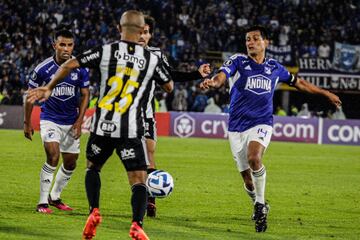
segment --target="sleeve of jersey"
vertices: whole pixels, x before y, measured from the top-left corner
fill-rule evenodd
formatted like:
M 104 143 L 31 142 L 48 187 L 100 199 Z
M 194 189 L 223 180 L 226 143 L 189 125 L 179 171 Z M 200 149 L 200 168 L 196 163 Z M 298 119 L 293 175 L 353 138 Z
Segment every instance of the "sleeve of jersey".
M 42 86 L 43 82 L 40 72 L 39 72 L 35 70 L 33 70 L 30 74 L 28 84 L 28 88 L 36 88 Z
M 153 78 L 156 82 L 157 84 L 162 85 L 167 83 L 171 81 L 172 79 L 170 74 L 166 68 L 164 67 L 162 62 L 158 62 L 160 63 L 155 67 L 154 75 L 153 73 Z
M 81 88 L 88 88 L 90 84 L 89 75 L 89 69 L 87 68 L 82 68 L 81 71 L 82 75 Z
M 202 79 L 202 76 L 199 71 L 187 72 L 174 71 L 170 71 L 170 74 L 174 82 L 183 82 L 192 81 L 200 79 Z
M 236 73 L 238 65 L 238 58 L 234 59 L 231 59 L 234 57 L 231 57 L 231 58 L 225 61 L 218 71 L 219 72 L 223 72 L 226 76 L 227 78 L 231 77 Z
M 280 71 L 279 76 L 279 82 L 283 82 L 286 83 L 291 86 L 294 86 L 297 80 L 296 76 L 292 74 L 283 66 L 279 64 Z
M 81 67 L 95 68 L 99 67 L 101 61 L 103 48 L 101 47 L 103 46 L 99 46 L 89 50 L 82 53 L 77 56 L 76 57 Z

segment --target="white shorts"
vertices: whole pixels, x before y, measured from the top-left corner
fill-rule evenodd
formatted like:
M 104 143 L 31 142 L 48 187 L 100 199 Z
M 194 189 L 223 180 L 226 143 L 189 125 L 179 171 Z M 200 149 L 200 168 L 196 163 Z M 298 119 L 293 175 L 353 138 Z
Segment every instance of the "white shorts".
M 76 154 L 80 153 L 80 139 L 75 139 L 72 135 L 71 131 L 72 125 L 63 125 L 57 124 L 53 122 L 45 120 L 41 120 L 40 123 L 40 132 L 43 144 L 45 142 L 58 142 L 60 146 L 60 152 L 65 153 L 72 153 Z
M 268 125 L 261 124 L 247 130 L 243 132 L 229 132 L 229 140 L 232 153 L 234 159 L 236 163 L 238 170 L 242 172 L 250 168 L 248 161 L 247 156 L 247 149 L 250 141 L 254 141 L 258 142 L 263 145 L 266 149 L 270 143 L 272 132 L 272 127 Z

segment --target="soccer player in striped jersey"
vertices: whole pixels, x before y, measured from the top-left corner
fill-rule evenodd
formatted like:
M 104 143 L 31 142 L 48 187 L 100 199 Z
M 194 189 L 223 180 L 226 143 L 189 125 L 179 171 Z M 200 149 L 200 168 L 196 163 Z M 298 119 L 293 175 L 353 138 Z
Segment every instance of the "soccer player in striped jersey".
M 145 26 L 144 31 L 139 41 L 140 44 L 147 49 L 158 56 L 162 61 L 164 66 L 170 74 L 174 82 L 181 82 L 197 80 L 206 77 L 210 74 L 210 68 L 209 64 L 202 64 L 197 71 L 189 72 L 184 72 L 176 71 L 170 66 L 168 61 L 164 53 L 158 48 L 149 46 L 150 41 L 155 27 L 155 20 L 151 16 L 145 15 Z M 146 104 L 143 108 L 143 113 L 145 117 L 145 134 L 148 157 L 149 159 L 148 174 L 156 170 L 156 168 L 154 156 L 155 152 L 157 135 L 156 130 L 156 123 L 154 114 L 155 112 L 155 105 L 154 96 L 155 86 L 155 82 L 148 86 L 152 88 L 149 94 L 148 100 Z M 147 212 L 147 216 L 152 217 L 156 217 L 156 211 L 155 198 L 148 196 Z
M 154 54 L 142 47 L 138 42 L 143 31 L 145 23 L 143 14 L 137 11 L 131 10 L 126 12 L 121 16 L 119 30 L 121 34 L 121 41 L 95 48 L 85 52 L 63 64 L 53 79 L 47 86 L 29 92 L 29 101 L 40 100 L 45 100 L 50 94 L 55 85 L 65 77 L 71 70 L 80 66 L 99 69 L 101 73 L 100 94 L 99 101 L 92 122 L 90 135 L 87 146 L 88 169 L 86 175 L 85 184 L 90 207 L 90 213 L 83 232 L 83 239 L 91 239 L 95 236 L 96 228 L 102 220 L 99 210 L 100 182 L 100 170 L 115 149 L 127 172 L 128 178 L 132 192 L 131 201 L 133 216 L 129 234 L 132 239 L 143 240 L 149 239 L 142 227 L 147 201 L 147 189 L 145 183 L 147 176 L 147 171 L 148 160 L 146 154 L 142 109 L 146 101 L 152 81 L 157 82 L 166 91 L 170 93 L 173 89 L 173 83 L 168 72 L 163 66 L 162 61 Z
M 230 89 L 229 132 L 229 138 L 231 150 L 238 169 L 242 176 L 244 181 L 244 188 L 253 201 L 254 205 L 254 212 L 255 228 L 256 232 L 265 232 L 267 227 L 267 214 L 269 209 L 265 201 L 265 191 L 266 171 L 262 162 L 262 158 L 265 151 L 270 142 L 272 131 L 273 118 L 272 114 L 273 110 L 273 98 L 275 87 L 278 82 L 286 83 L 294 87 L 303 92 L 321 95 L 327 98 L 331 103 L 337 107 L 341 105 L 340 99 L 334 94 L 320 88 L 304 80 L 289 73 L 284 66 L 273 59 L 265 58 L 265 50 L 269 43 L 267 31 L 263 26 L 252 26 L 246 32 L 246 46 L 248 55 L 236 54 L 228 59 L 219 70 L 217 74 L 210 79 L 206 79 L 200 84 L 203 89 L 211 87 L 220 88 L 228 78 Z
M 80 150 L 80 145 L 81 125 L 89 99 L 89 77 L 88 70 L 84 68 L 76 68 L 71 71 L 71 73 L 63 82 L 56 85 L 52 94 L 48 101 L 44 102 L 41 106 L 40 123 L 40 132 L 47 158 L 42 168 L 40 175 L 40 199 L 36 209 L 39 213 L 52 213 L 49 204 L 61 210 L 68 211 L 73 209 L 61 201 L 60 194 L 69 181 L 74 171 Z M 28 86 L 31 89 L 48 83 L 51 79 L 62 63 L 71 58 L 74 47 L 74 36 L 68 29 L 61 29 L 55 33 L 53 46 L 55 51 L 55 55 L 48 58 L 38 65 L 30 75 Z M 31 123 L 31 115 L 33 108 L 33 104 L 25 102 L 24 107 L 24 136 L 32 141 L 33 129 Z M 51 186 L 53 181 L 53 176 L 59 161 L 60 152 L 63 159 L 63 163 L 57 172 L 54 185 L 50 193 Z M 79 107 L 79 100 L 81 94 L 81 101 Z

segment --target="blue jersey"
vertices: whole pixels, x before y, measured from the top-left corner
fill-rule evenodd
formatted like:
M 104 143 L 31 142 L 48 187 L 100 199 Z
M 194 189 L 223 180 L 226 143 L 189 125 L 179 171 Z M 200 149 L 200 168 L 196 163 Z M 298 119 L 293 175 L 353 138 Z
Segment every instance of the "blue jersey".
M 229 80 L 230 92 L 229 125 L 228 131 L 242 132 L 259 124 L 264 124 L 272 126 L 273 122 L 273 97 L 275 88 L 278 82 L 284 82 L 293 85 L 296 81 L 295 77 L 286 70 L 286 68 L 273 59 L 265 59 L 264 63 L 260 64 L 257 63 L 248 56 L 240 54 L 235 54 L 228 59 L 219 70 L 223 72 Z
M 72 125 L 76 120 L 78 116 L 78 111 L 80 95 L 80 88 L 89 88 L 89 73 L 87 69 L 83 68 L 79 68 L 73 70 L 67 77 L 54 88 L 50 97 L 41 106 L 40 120 L 48 120 L 63 125 Z M 59 67 L 54 58 L 55 57 L 49 57 L 37 66 L 30 75 L 29 83 L 28 84 L 29 88 L 34 88 L 46 85 L 52 78 Z

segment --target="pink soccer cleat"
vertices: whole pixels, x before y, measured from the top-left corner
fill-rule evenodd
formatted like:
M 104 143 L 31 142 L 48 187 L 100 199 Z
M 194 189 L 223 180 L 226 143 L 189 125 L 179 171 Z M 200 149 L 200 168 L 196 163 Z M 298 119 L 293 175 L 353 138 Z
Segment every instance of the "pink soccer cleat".
M 37 212 L 47 214 L 51 214 L 53 211 L 50 209 L 48 204 L 38 204 L 36 210 Z
M 49 196 L 48 200 L 49 204 L 50 205 L 55 207 L 63 211 L 71 211 L 74 209 L 70 207 L 64 203 L 63 203 L 61 199 L 56 200 L 52 200 L 50 196 Z

